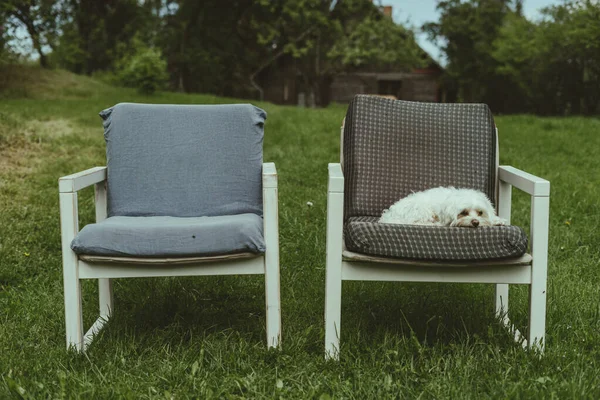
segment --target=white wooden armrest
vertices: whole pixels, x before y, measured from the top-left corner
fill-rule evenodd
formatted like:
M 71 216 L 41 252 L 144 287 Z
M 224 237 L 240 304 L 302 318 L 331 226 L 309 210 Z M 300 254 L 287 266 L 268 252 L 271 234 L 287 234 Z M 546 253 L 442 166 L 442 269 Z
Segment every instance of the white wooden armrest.
M 276 169 L 275 164 L 271 162 L 272 163 L 263 163 L 262 180 L 263 188 L 277 188 L 278 182 L 277 173 Z
M 70 175 L 59 178 L 59 193 L 71 193 L 76 192 L 84 188 L 106 180 L 107 174 L 106 166 L 99 167 L 96 167 Z
M 328 166 L 329 175 L 328 176 L 328 193 L 344 193 L 344 178 L 340 163 L 329 163 Z
M 500 166 L 498 169 L 498 175 L 500 180 L 509 184 L 535 197 L 548 197 L 550 192 L 550 182 L 546 180 L 533 175 L 510 166 Z

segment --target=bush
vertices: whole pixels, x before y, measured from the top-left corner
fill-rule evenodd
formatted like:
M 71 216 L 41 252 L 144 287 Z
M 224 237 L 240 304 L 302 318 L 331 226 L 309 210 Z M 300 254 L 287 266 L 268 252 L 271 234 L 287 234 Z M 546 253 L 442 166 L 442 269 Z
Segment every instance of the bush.
M 167 64 L 158 49 L 146 47 L 141 47 L 131 56 L 124 59 L 120 62 L 121 68 L 117 75 L 119 80 L 124 86 L 137 88 L 142 94 L 151 94 L 164 87 L 168 79 L 167 68 Z

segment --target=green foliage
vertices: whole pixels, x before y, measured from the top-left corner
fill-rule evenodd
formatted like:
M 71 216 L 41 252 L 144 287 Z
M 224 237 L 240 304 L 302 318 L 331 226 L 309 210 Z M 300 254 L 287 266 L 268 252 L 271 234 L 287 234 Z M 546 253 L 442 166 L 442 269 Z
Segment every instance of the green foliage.
M 45 68 L 50 67 L 47 56 L 47 48 L 54 48 L 57 39 L 60 33 L 61 10 L 63 3 L 61 0 L 2 0 L 0 3 L 0 16 L 4 16 L 0 23 L 4 24 L 1 35 L 8 30 L 11 31 L 11 36 L 15 36 L 15 32 L 19 29 L 27 31 L 31 40 L 33 46 L 33 50 L 38 53 L 40 65 Z
M 539 23 L 533 23 L 517 15 L 508 15 L 494 46 L 493 56 L 499 64 L 497 72 L 516 85 L 528 100 L 527 108 L 542 114 L 562 114 L 577 113 L 592 114 L 600 112 L 600 4 L 589 1 L 567 3 L 549 8 L 544 11 L 545 18 Z
M 504 17 L 510 10 L 509 5 L 513 0 L 448 0 L 439 2 L 437 7 L 441 14 L 439 22 L 425 24 L 423 28 L 432 39 L 441 40 L 445 43 L 442 47 L 448 62 L 446 73 L 449 78 L 456 82 L 458 89 L 457 95 L 459 100 L 467 102 L 479 101 L 488 103 L 494 108 L 499 108 L 498 99 L 500 92 L 506 87 L 495 74 L 496 63 L 491 54 L 492 45 L 503 22 Z
M 294 90 L 305 93 L 318 104 L 326 104 L 328 89 L 334 76 L 341 72 L 399 71 L 422 66 L 428 58 L 416 44 L 413 31 L 384 17 L 376 2 L 364 0 L 231 0 L 225 8 L 223 0 L 110 0 L 1 0 L 0 5 L 0 61 L 15 61 L 14 53 L 8 45 L 18 29 L 29 33 L 42 66 L 57 66 L 77 73 L 121 79 L 150 91 L 163 83 L 162 69 L 167 71 L 170 87 L 182 91 L 252 98 L 264 94 L 265 83 L 295 77 Z M 541 114 L 600 114 L 600 3 L 595 0 L 565 0 L 563 4 L 548 8 L 540 21 L 529 21 L 522 14 L 523 0 L 439 0 L 440 20 L 423 25 L 423 30 L 441 44 L 448 63 L 441 81 L 446 101 L 485 102 L 496 112 L 531 112 Z M 151 67 L 152 51 L 136 55 L 139 44 L 161 51 L 166 65 L 160 60 L 154 71 Z M 139 74 L 148 76 L 143 83 Z
M 0 9 L 0 65 L 3 64 L 8 63 L 12 52 L 8 45 L 8 40 L 9 42 L 10 37 L 5 26 L 7 17 L 5 13 Z
M 304 0 L 296 2 L 274 2 L 262 0 L 261 18 L 252 23 L 257 32 L 258 42 L 271 47 L 267 54 L 267 60 L 286 54 L 296 59 L 294 64 L 298 71 L 303 91 L 314 93 L 318 105 L 323 102 L 322 96 L 329 81 L 335 73 L 359 68 L 368 68 L 380 70 L 394 67 L 408 69 L 420 65 L 423 54 L 415 43 L 412 31 L 397 25 L 390 19 L 384 16 L 372 2 L 361 0 L 350 0 L 333 2 L 318 0 Z M 258 69 L 263 68 L 265 64 L 261 64 Z
M 160 89 L 164 88 L 168 79 L 168 75 L 166 70 L 167 64 L 161 54 L 160 50 L 140 45 L 137 49 L 131 56 L 127 56 L 118 63 L 118 71 L 117 76 L 120 82 L 123 86 L 137 88 L 141 94 L 151 94 Z
M 600 112 L 600 3 L 589 0 L 568 0 L 563 4 L 545 9 L 542 20 L 535 22 L 529 21 L 521 14 L 522 2 L 509 0 L 446 0 L 438 3 L 441 14 L 440 22 L 427 24 L 423 27 L 431 37 L 444 40 L 443 48 L 448 60 L 445 82 L 450 83 L 447 88 L 455 87 L 458 100 L 486 102 L 496 111 L 507 112 L 532 112 L 542 114 L 592 114 Z
M 341 35 L 333 45 L 327 56 L 332 60 L 339 63 L 343 67 L 348 66 L 357 67 L 368 66 L 372 68 L 378 68 L 380 71 L 400 66 L 407 70 L 411 69 L 421 64 L 422 51 L 416 43 L 412 32 L 388 18 L 378 18 L 368 17 L 358 21 L 352 28 L 348 34 Z
M 256 33 L 250 25 L 251 20 L 255 15 L 256 6 L 250 1 L 237 1 L 224 8 L 222 1 L 211 0 L 202 2 L 187 0 L 174 2 L 174 5 L 162 19 L 163 23 L 158 30 L 156 43 L 162 50 L 167 60 L 170 74 L 171 85 L 181 91 L 244 95 L 255 94 L 249 90 L 249 74 L 260 59 L 262 47 L 256 43 Z
M 63 27 L 62 33 L 53 52 L 50 54 L 53 64 L 60 68 L 68 69 L 69 71 L 83 72 L 83 65 L 85 65 L 89 54 L 86 50 L 86 45 L 76 29 L 74 24 L 65 24 Z
M 14 10 L 21 7 L 40 21 L 54 21 L 53 29 L 44 29 L 52 43 L 51 63 L 74 72 L 90 75 L 103 71 L 114 71 L 118 76 L 122 59 L 135 51 L 137 39 L 149 47 L 160 49 L 165 58 L 171 87 L 183 91 L 252 97 L 262 90 L 256 80 L 271 72 L 264 70 L 293 64 L 301 90 L 315 94 L 317 103 L 321 103 L 320 91 L 325 94 L 334 74 L 351 68 L 411 68 L 419 64 L 422 57 L 411 32 L 384 18 L 377 6 L 365 0 L 325 1 L 321 0 L 275 1 L 232 0 L 225 8 L 222 0 L 147 0 L 115 0 L 107 1 L 85 0 L 6 0 Z M 22 5 L 34 5 L 28 9 Z
M 335 32 L 340 30 L 340 20 L 333 18 L 327 18 L 333 15 L 329 2 L 320 0 L 278 1 L 261 0 L 260 5 L 260 18 L 253 19 L 252 26 L 256 30 L 258 43 L 276 51 L 283 49 L 285 54 L 290 54 L 297 59 L 306 56 L 317 47 L 316 36 L 322 31 Z M 351 6 L 354 1 L 350 1 Z
M 85 0 L 72 0 L 63 2 L 61 10 L 63 15 L 61 28 L 62 34 L 57 41 L 54 58 L 58 66 L 75 72 L 91 75 L 94 71 L 111 69 L 125 54 L 130 53 L 134 36 L 136 35 L 145 37 L 150 25 L 154 29 L 156 24 L 154 18 L 150 12 L 136 0 L 121 0 L 107 1 Z

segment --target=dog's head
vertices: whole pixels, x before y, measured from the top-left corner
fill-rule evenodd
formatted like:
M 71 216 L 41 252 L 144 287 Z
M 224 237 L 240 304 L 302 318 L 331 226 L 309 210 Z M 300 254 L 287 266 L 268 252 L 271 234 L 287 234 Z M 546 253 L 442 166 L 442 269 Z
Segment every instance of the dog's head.
M 475 228 L 479 226 L 491 226 L 492 224 L 489 216 L 485 210 L 476 208 L 465 208 L 460 210 L 452 222 L 450 226 L 461 227 L 470 227 Z
M 492 218 L 495 214 L 491 203 L 487 197 L 481 192 L 470 191 L 468 192 L 460 195 L 453 204 L 454 216 L 450 226 L 459 227 L 468 227 L 475 228 L 481 226 L 492 226 Z

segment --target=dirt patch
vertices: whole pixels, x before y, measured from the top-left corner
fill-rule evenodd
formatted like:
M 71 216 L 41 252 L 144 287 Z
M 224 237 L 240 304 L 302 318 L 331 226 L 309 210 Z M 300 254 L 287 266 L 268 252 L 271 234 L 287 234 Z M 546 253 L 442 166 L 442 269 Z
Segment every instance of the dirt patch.
M 74 130 L 72 123 L 66 119 L 56 119 L 47 121 L 33 120 L 28 122 L 23 126 L 22 133 L 25 137 L 31 140 L 40 142 L 46 139 L 51 139 L 72 134 Z
M 69 120 L 63 119 L 57 119 L 44 121 L 37 120 L 23 121 L 13 121 L 9 124 L 2 124 L 0 120 L 0 174 L 4 175 L 8 174 L 27 175 L 33 172 L 39 164 L 41 159 L 40 155 L 45 150 L 43 144 L 56 138 L 67 135 L 73 134 L 74 130 L 73 124 Z
M 14 141 L 19 141 L 19 138 L 23 138 L 29 141 L 38 143 L 74 133 L 73 123 L 66 119 L 38 120 L 30 120 L 26 121 L 12 117 L 8 118 L 4 115 L 4 119 L 0 118 L 0 149 Z
M 24 138 L 14 138 L 7 144 L 0 145 L 0 186 L 2 186 L 2 176 L 27 175 L 32 174 L 39 164 L 41 159 L 39 155 L 43 150 L 41 144 L 28 141 Z

